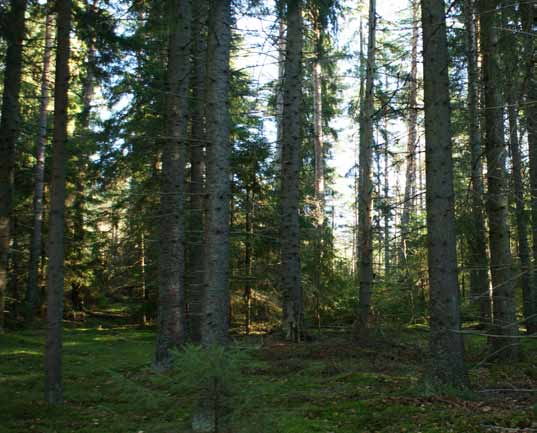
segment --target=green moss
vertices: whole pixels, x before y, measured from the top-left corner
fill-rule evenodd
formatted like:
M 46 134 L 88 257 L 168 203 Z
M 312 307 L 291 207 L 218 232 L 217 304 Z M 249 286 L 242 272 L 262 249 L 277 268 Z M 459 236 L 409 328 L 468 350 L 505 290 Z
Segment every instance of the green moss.
M 235 389 L 238 415 L 236 433 L 370 433 L 377 432 L 468 433 L 481 432 L 485 424 L 514 428 L 528 427 L 537 417 L 537 395 L 530 393 L 524 395 L 477 392 L 482 389 L 503 388 L 510 384 L 522 388 L 537 388 L 537 375 L 534 363 L 537 347 L 534 341 L 524 340 L 525 362 L 509 366 L 479 364 L 479 357 L 485 348 L 482 337 L 467 338 L 468 357 L 477 368 L 469 371 L 476 392 L 467 393 L 426 389 L 422 380 L 427 361 L 423 354 L 427 336 L 421 329 L 401 331 L 370 347 L 359 347 L 343 336 L 331 336 L 313 344 L 294 345 L 280 344 L 248 350 L 249 356 L 239 361 L 248 365 L 240 370 L 240 385 Z M 30 330 L 0 336 L 0 404 L 3 416 L 1 433 L 30 432 L 56 433 L 79 432 L 95 433 L 132 432 L 187 432 L 194 396 L 177 380 L 188 373 L 188 365 L 182 376 L 171 373 L 157 376 L 150 368 L 154 343 L 154 331 L 129 327 L 81 328 L 65 330 L 64 361 L 65 406 L 49 407 L 43 401 L 43 363 L 44 333 Z

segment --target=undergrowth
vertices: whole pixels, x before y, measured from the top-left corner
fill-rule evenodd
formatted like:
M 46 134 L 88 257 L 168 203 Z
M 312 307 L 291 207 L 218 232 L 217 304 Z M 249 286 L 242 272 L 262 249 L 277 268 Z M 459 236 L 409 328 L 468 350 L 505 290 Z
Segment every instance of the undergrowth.
M 343 332 L 322 332 L 312 342 L 294 345 L 267 338 L 256 342 L 238 337 L 229 351 L 216 353 L 190 346 L 176 355 L 174 369 L 159 375 L 150 368 L 155 339 L 153 330 L 117 326 L 108 328 L 74 328 L 65 330 L 64 359 L 65 406 L 49 407 L 43 402 L 43 358 L 44 336 L 41 330 L 26 330 L 0 336 L 0 405 L 2 416 L 0 432 L 174 433 L 189 432 L 192 414 L 206 387 L 206 378 L 218 375 L 225 385 L 224 403 L 233 410 L 229 412 L 234 433 L 371 433 L 375 432 L 470 433 L 497 431 L 500 427 L 523 432 L 525 428 L 537 429 L 537 345 L 535 340 L 523 340 L 525 358 L 521 363 L 505 366 L 483 363 L 485 340 L 476 336 L 468 337 L 466 344 L 472 389 L 462 393 L 447 389 L 429 389 L 421 379 L 426 373 L 427 334 L 421 330 L 387 331 L 367 345 L 355 343 Z

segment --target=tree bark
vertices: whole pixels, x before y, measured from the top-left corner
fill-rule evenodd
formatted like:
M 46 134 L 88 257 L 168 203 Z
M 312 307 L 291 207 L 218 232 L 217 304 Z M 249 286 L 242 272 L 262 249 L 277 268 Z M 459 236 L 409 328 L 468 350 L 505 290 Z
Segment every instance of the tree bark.
M 67 146 L 68 102 L 69 72 L 70 39 L 72 0 L 66 0 L 56 3 L 57 19 L 57 39 L 54 103 L 54 129 L 52 147 L 51 202 L 49 221 L 48 246 L 49 259 L 47 273 L 47 321 L 48 325 L 45 354 L 45 398 L 49 404 L 63 404 L 62 363 L 62 327 L 64 283 L 64 235 L 66 180 Z
M 384 164 L 383 175 L 384 179 L 383 196 L 382 204 L 383 208 L 383 213 L 384 225 L 383 229 L 384 245 L 384 280 L 388 278 L 390 272 L 391 266 L 390 249 L 391 251 L 390 238 L 390 231 L 391 209 L 390 201 L 389 164 L 389 145 L 388 122 L 388 114 L 386 110 L 384 114 L 384 127 L 382 133 L 384 144 L 383 154 Z
M 320 327 L 320 303 L 322 288 L 322 275 L 323 255 L 324 241 L 325 199 L 324 158 L 322 96 L 322 66 L 321 61 L 323 52 L 322 41 L 322 33 L 320 19 L 318 15 L 314 20 L 314 33 L 315 55 L 312 67 L 313 97 L 314 157 L 314 199 L 315 205 L 314 215 L 315 235 L 313 279 L 317 308 L 316 316 Z
M 477 49 L 476 28 L 475 7 L 474 0 L 465 0 L 463 5 L 466 30 L 468 87 L 468 95 L 467 99 L 469 128 L 469 144 L 471 156 L 471 207 L 472 231 L 469 237 L 469 250 L 468 262 L 470 269 L 470 280 L 471 300 L 479 313 L 479 322 L 482 327 L 488 326 L 491 319 L 491 306 L 489 288 L 488 263 L 486 244 L 486 232 L 484 216 L 483 201 L 484 190 L 482 177 L 480 119 L 478 104 L 479 94 L 479 86 L 477 60 Z
M 191 8 L 189 0 L 169 0 L 169 31 L 166 114 L 167 136 L 163 146 L 161 183 L 160 214 L 158 330 L 155 357 L 155 367 L 163 369 L 170 367 L 172 349 L 180 347 L 185 338 L 184 281 L 184 181 L 185 159 L 188 117 L 188 101 L 190 70 L 191 16 Z
M 204 297 L 202 332 L 202 341 L 204 345 L 220 344 L 224 345 L 228 343 L 230 293 L 229 295 L 229 247 L 230 199 L 231 195 L 230 184 L 230 156 L 231 150 L 229 124 L 229 99 L 231 27 L 231 12 L 230 3 L 212 0 L 210 4 L 209 19 L 209 27 L 206 108 L 207 106 L 207 218 L 206 225 Z
M 527 60 L 527 70 L 525 98 L 525 110 L 527 125 L 527 131 L 529 152 L 530 172 L 531 210 L 531 229 L 533 241 L 533 260 L 534 264 L 533 273 L 533 280 L 534 286 L 528 300 L 533 316 L 530 320 L 526 320 L 527 332 L 532 334 L 537 333 L 537 291 L 535 287 L 537 283 L 537 102 L 537 80 L 536 63 L 535 58 L 537 45 L 535 41 L 537 34 L 535 30 L 535 23 L 536 13 L 534 4 L 528 2 L 521 5 L 521 10 L 523 29 L 527 39 L 525 53 L 525 57 Z
M 358 334 L 365 335 L 368 327 L 373 279 L 373 262 L 372 258 L 373 248 L 371 214 L 372 192 L 373 188 L 371 176 L 372 150 L 374 144 L 373 129 L 375 57 L 376 49 L 376 0 L 370 0 L 369 5 L 368 32 L 368 40 L 365 89 L 364 100 L 361 110 L 359 170 L 359 230 L 359 301 L 358 314 L 355 324 L 355 329 Z
M 286 48 L 286 27 L 284 17 L 279 17 L 278 50 L 278 80 L 276 90 L 276 129 L 277 127 L 276 136 L 276 153 L 275 158 L 278 171 L 281 170 L 282 150 L 282 142 L 284 102 L 284 92 L 283 88 L 285 75 L 285 68 L 286 60 L 285 62 Z
M 412 0 L 412 16 L 411 61 L 411 68 L 409 80 L 409 107 L 408 132 L 405 184 L 405 189 L 403 203 L 403 210 L 401 218 L 401 246 L 399 262 L 406 267 L 407 263 L 406 261 L 408 252 L 407 245 L 409 230 L 410 217 L 411 213 L 415 211 L 416 171 L 417 124 L 418 109 L 417 108 L 417 71 L 418 53 L 417 53 L 419 18 L 419 5 L 418 0 Z
M 27 322 L 31 322 L 35 316 L 37 306 L 39 297 L 38 286 L 38 270 L 42 247 L 43 200 L 44 186 L 45 160 L 45 150 L 47 143 L 48 114 L 47 110 L 49 102 L 49 74 L 51 55 L 53 40 L 52 30 L 53 16 L 50 1 L 46 4 L 45 33 L 45 41 L 41 79 L 39 114 L 39 129 L 35 155 L 36 156 L 34 192 L 33 203 L 33 228 L 30 249 L 30 256 L 28 268 L 28 276 L 26 294 L 25 318 Z
M 189 191 L 190 195 L 191 228 L 190 233 L 189 262 L 188 307 L 188 321 L 189 339 L 195 343 L 201 342 L 201 323 L 203 294 L 204 254 L 203 235 L 205 219 L 204 192 L 206 131 L 204 103 L 205 99 L 207 47 L 207 30 L 206 25 L 208 4 L 206 0 L 199 0 L 193 4 L 193 39 L 192 50 L 194 76 L 192 82 L 191 133 L 190 156 L 191 170 Z
M 283 85 L 282 151 L 281 193 L 281 287 L 283 294 L 283 321 L 282 326 L 286 338 L 292 341 L 298 341 L 302 338 L 303 328 L 303 293 L 301 283 L 299 217 L 298 211 L 299 197 L 299 181 L 301 133 L 302 68 L 301 68 L 303 37 L 302 0 L 287 0 L 287 27 L 286 51 L 285 64 L 285 75 Z
M 496 32 L 498 0 L 480 0 L 480 11 L 481 23 L 480 43 L 482 52 L 485 105 L 485 139 L 487 158 L 487 175 L 488 185 L 487 206 L 489 221 L 489 239 L 491 259 L 491 270 L 493 289 L 493 333 L 505 337 L 491 338 L 492 348 L 495 357 L 499 359 L 518 359 L 518 345 L 516 339 L 505 338 L 518 335 L 514 291 L 508 222 L 508 195 L 509 191 L 506 167 L 506 149 L 504 135 L 502 102 L 499 87 L 501 78 L 498 61 L 498 40 Z
M 526 327 L 529 328 L 534 314 L 532 302 L 532 293 L 533 289 L 531 285 L 530 274 L 530 256 L 528 239 L 527 234 L 528 229 L 525 210 L 524 187 L 522 177 L 522 162 L 518 132 L 518 104 L 515 103 L 513 90 L 512 88 L 507 97 L 509 129 L 509 144 L 511 153 L 512 165 L 512 171 L 514 191 L 517 233 L 518 253 L 520 264 L 520 276 L 519 280 L 522 288 L 523 296 L 523 313 L 525 320 Z
M 464 387 L 468 384 L 464 360 L 464 347 L 460 327 L 459 284 L 458 286 L 454 202 L 453 174 L 448 67 L 448 54 L 444 0 L 422 0 L 422 18 L 424 49 L 424 92 L 425 114 L 426 164 L 426 196 L 428 239 L 428 258 L 430 289 L 430 339 L 431 359 L 430 373 L 433 383 L 458 387 Z
M 23 41 L 25 33 L 25 22 L 26 0 L 11 0 L 10 4 L 11 8 L 6 17 L 4 32 L 6 38 L 7 46 L 5 61 L 4 82 L 0 126 L 0 334 L 4 331 L 5 298 L 8 281 L 8 259 L 11 236 L 11 217 L 13 200 L 15 153 L 15 147 L 20 131 L 20 107 L 19 98 L 21 79 Z

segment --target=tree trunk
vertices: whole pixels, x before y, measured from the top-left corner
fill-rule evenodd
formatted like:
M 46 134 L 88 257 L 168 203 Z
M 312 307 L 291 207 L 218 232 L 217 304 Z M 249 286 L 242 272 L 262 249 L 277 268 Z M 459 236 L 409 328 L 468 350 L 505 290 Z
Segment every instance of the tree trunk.
M 83 275 L 84 246 L 85 232 L 84 222 L 86 197 L 84 187 L 88 177 L 89 161 L 89 156 L 88 146 L 90 142 L 88 138 L 92 105 L 95 91 L 95 40 L 96 36 L 93 28 L 89 28 L 87 40 L 84 41 L 87 46 L 87 56 L 85 64 L 85 75 L 82 90 L 82 109 L 77 120 L 77 135 L 79 139 L 74 154 L 74 161 L 79 171 L 74 174 L 70 180 L 74 185 L 74 198 L 72 206 L 73 230 L 71 241 L 67 244 L 69 253 L 68 256 L 72 256 L 74 262 L 71 266 L 71 271 L 76 275 Z M 97 0 L 92 0 L 92 3 L 86 0 L 85 5 L 86 10 L 95 13 L 97 8 Z M 85 283 L 80 283 L 77 288 L 82 289 Z M 114 266 L 113 261 L 109 265 Z
M 512 165 L 512 172 L 514 188 L 515 208 L 517 232 L 518 253 L 520 262 L 520 276 L 519 280 L 522 288 L 523 296 L 523 313 L 525 320 L 526 327 L 529 328 L 534 314 L 532 302 L 531 303 L 533 290 L 530 279 L 530 256 L 528 239 L 527 234 L 527 220 L 525 210 L 524 189 L 522 177 L 522 163 L 518 133 L 518 105 L 514 100 L 514 89 L 509 90 L 507 99 L 509 127 L 509 144 L 511 153 Z
M 191 131 L 190 160 L 191 170 L 189 191 L 190 195 L 190 222 L 189 267 L 188 272 L 189 276 L 188 293 L 188 329 L 189 339 L 195 343 L 201 342 L 201 324 L 203 293 L 204 255 L 203 235 L 205 215 L 204 207 L 205 147 L 206 146 L 205 113 L 204 107 L 206 82 L 207 30 L 206 25 L 208 4 L 206 0 L 201 0 L 193 3 L 193 50 L 192 54 L 194 76 L 192 80 Z
M 4 32 L 7 42 L 7 49 L 5 59 L 4 82 L 0 126 L 0 334 L 4 329 L 5 300 L 8 277 L 8 258 L 11 235 L 10 231 L 12 206 L 15 157 L 15 146 L 20 130 L 19 96 L 21 79 L 23 42 L 25 31 L 25 20 L 26 0 L 10 0 L 11 9 L 6 17 Z
M 489 288 L 488 263 L 486 244 L 486 232 L 482 199 L 484 194 L 481 157 L 482 155 L 480 129 L 480 118 L 478 104 L 479 83 L 478 79 L 476 25 L 474 0 L 465 0 L 463 5 L 466 30 L 468 89 L 467 103 L 468 107 L 469 135 L 469 144 L 471 156 L 471 207 L 472 231 L 469 237 L 469 257 L 471 301 L 479 312 L 479 322 L 482 327 L 488 326 L 491 319 L 491 306 Z
M 383 154 L 384 158 L 384 167 L 383 174 L 384 180 L 383 197 L 384 241 L 384 278 L 386 282 L 389 275 L 391 267 L 390 252 L 390 231 L 391 209 L 389 194 L 390 196 L 389 171 L 389 146 L 388 123 L 388 115 L 386 111 L 384 118 L 384 127 L 382 132 L 384 144 L 384 150 Z
M 481 26 L 480 41 L 483 59 L 483 75 L 485 94 L 485 136 L 487 159 L 487 172 L 488 188 L 487 205 L 489 221 L 489 237 L 491 260 L 491 270 L 493 289 L 493 334 L 504 336 L 491 338 L 492 348 L 495 357 L 503 359 L 518 359 L 518 345 L 515 339 L 505 337 L 518 335 L 514 291 L 508 222 L 508 195 L 509 191 L 506 168 L 506 148 L 504 138 L 502 102 L 498 86 L 501 80 L 498 62 L 498 40 L 496 32 L 498 0 L 480 0 L 480 8 Z
M 213 0 L 210 4 L 209 19 L 209 27 L 206 107 L 207 119 L 207 216 L 206 227 L 204 296 L 202 332 L 202 340 L 205 345 L 218 344 L 227 344 L 229 325 L 229 210 L 231 193 L 230 188 L 230 157 L 231 149 L 229 133 L 229 90 L 230 70 L 229 66 L 231 37 L 231 12 L 230 3 Z
M 321 29 L 320 18 L 314 19 L 314 33 L 315 55 L 312 67 L 313 95 L 314 163 L 314 200 L 315 204 L 314 217 L 315 234 L 314 257 L 313 280 L 317 307 L 316 316 L 320 327 L 320 303 L 322 288 L 322 277 L 324 224 L 325 216 L 325 190 L 324 167 L 323 132 L 322 93 L 322 72 L 321 61 L 323 52 L 322 43 L 322 33 Z
M 246 201 L 245 205 L 246 209 L 245 224 L 246 237 L 245 242 L 244 271 L 247 275 L 246 282 L 244 289 L 245 311 L 245 330 L 246 334 L 249 334 L 251 326 L 251 300 L 253 275 L 254 241 L 253 237 L 254 233 L 254 215 L 255 205 L 256 175 L 257 162 L 254 161 L 252 173 L 253 179 L 252 183 L 246 190 Z
M 282 326 L 286 338 L 292 341 L 298 341 L 302 338 L 303 328 L 303 293 L 301 283 L 301 277 L 299 243 L 300 243 L 298 206 L 299 202 L 299 181 L 301 133 L 302 70 L 301 66 L 303 37 L 303 29 L 301 0 L 287 0 L 287 32 L 285 66 L 285 76 L 283 86 L 282 150 L 281 194 L 281 287 L 283 294 L 283 321 Z
M 49 404 L 63 404 L 62 365 L 62 333 L 64 278 L 64 234 L 66 183 L 68 105 L 69 69 L 71 15 L 72 7 L 71 0 L 66 0 L 56 3 L 57 17 L 57 39 L 54 103 L 54 130 L 52 146 L 51 203 L 49 220 L 48 247 L 49 258 L 47 273 L 47 320 L 48 326 L 46 342 L 45 359 L 46 380 L 45 385 L 45 398 Z
M 532 320 L 526 321 L 527 331 L 532 334 L 537 333 L 537 291 L 535 286 L 537 283 L 537 103 L 537 75 L 534 61 L 536 42 L 535 19 L 536 17 L 534 4 L 528 2 L 521 5 L 522 19 L 523 28 L 527 38 L 525 54 L 528 63 L 527 70 L 527 84 L 525 98 L 525 111 L 527 122 L 527 131 L 529 152 L 530 170 L 531 212 L 531 217 L 532 223 L 531 227 L 533 242 L 533 260 L 534 264 L 533 275 L 533 281 L 534 285 L 532 291 L 529 295 L 529 301 L 533 315 Z
M 171 350 L 178 347 L 184 342 L 185 334 L 184 289 L 184 182 L 185 158 L 188 117 L 188 99 L 190 67 L 191 17 L 190 1 L 186 0 L 169 0 L 169 46 L 168 51 L 166 121 L 167 125 L 167 136 L 163 146 L 161 184 L 160 213 L 158 330 L 155 357 L 155 366 L 162 369 L 170 366 Z
M 428 258 L 430 289 L 430 344 L 432 361 L 430 373 L 434 383 L 459 387 L 467 386 L 467 377 L 464 362 L 464 345 L 460 331 L 459 289 L 457 273 L 457 262 L 454 205 L 453 174 L 448 66 L 448 55 L 444 0 L 422 0 L 422 18 L 424 49 L 424 88 L 426 155 L 426 196 L 428 239 Z
M 359 242 L 358 246 L 359 252 L 359 299 L 358 316 L 355 323 L 355 331 L 364 336 L 367 332 L 370 310 L 370 306 L 373 277 L 373 263 L 372 259 L 373 247 L 371 216 L 372 191 L 373 187 L 371 178 L 372 150 L 374 144 L 373 131 L 375 58 L 376 46 L 376 0 L 369 0 L 368 39 L 365 92 L 363 104 L 361 108 L 360 122 L 359 189 Z
M 416 171 L 417 124 L 418 109 L 417 106 L 417 88 L 418 36 L 419 16 L 418 12 L 419 8 L 418 0 L 412 0 L 412 23 L 413 21 L 411 44 L 411 68 L 409 80 L 409 109 L 406 166 L 405 189 L 403 203 L 403 210 L 401 218 L 401 245 L 399 262 L 406 267 L 407 265 L 407 243 L 409 231 L 410 215 L 415 211 Z
M 276 136 L 276 153 L 275 158 L 278 171 L 281 170 L 282 148 L 282 133 L 283 129 L 282 125 L 283 121 L 284 103 L 284 91 L 283 89 L 285 73 L 285 68 L 286 60 L 285 62 L 286 48 L 286 27 L 284 18 L 280 16 L 279 21 L 278 46 L 278 79 L 276 91 L 276 129 L 277 127 Z
M 34 194 L 33 203 L 33 228 L 30 249 L 30 256 L 28 270 L 28 276 L 26 296 L 25 316 L 26 322 L 31 322 L 35 316 L 36 308 L 39 300 L 38 283 L 38 272 L 39 260 L 41 255 L 42 245 L 43 201 L 44 184 L 45 162 L 45 151 L 47 139 L 48 114 L 47 110 L 49 102 L 49 74 L 52 46 L 53 42 L 52 29 L 53 15 L 51 12 L 51 5 L 49 1 L 46 6 L 45 33 L 45 41 L 41 79 L 39 114 L 39 128 L 38 137 L 36 145 L 36 156 Z

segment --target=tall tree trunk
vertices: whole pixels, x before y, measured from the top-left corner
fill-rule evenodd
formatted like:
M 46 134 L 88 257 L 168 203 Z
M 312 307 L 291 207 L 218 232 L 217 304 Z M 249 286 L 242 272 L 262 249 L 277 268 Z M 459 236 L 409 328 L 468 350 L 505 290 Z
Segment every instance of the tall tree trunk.
M 195 343 L 201 342 L 201 326 L 203 291 L 204 265 L 204 253 L 203 236 L 205 216 L 204 195 L 205 159 L 206 134 L 205 127 L 205 103 L 207 44 L 207 30 L 206 26 L 208 7 L 208 0 L 201 0 L 193 3 L 193 42 L 192 46 L 193 66 L 194 75 L 192 81 L 191 130 L 190 161 L 191 168 L 190 179 L 190 209 L 191 215 L 189 255 L 189 280 L 187 296 L 188 308 L 188 329 L 189 339 Z
M 322 288 L 322 269 L 325 210 L 325 190 L 324 167 L 323 132 L 322 93 L 322 68 L 321 63 L 323 51 L 322 42 L 322 32 L 321 27 L 320 18 L 318 15 L 314 21 L 314 33 L 315 55 L 312 67 L 313 96 L 314 158 L 314 196 L 315 206 L 314 215 L 315 235 L 313 279 L 317 309 L 316 313 L 319 326 L 320 326 L 320 303 Z
M 469 144 L 471 156 L 471 207 L 472 231 L 469 237 L 469 256 L 471 300 L 479 312 L 479 322 L 483 327 L 489 324 L 491 319 L 491 306 L 489 288 L 488 263 L 486 244 L 486 232 L 484 216 L 483 201 L 484 190 L 482 177 L 480 119 L 478 104 L 479 90 L 477 59 L 477 46 L 475 8 L 474 0 L 465 0 L 463 5 L 466 30 L 468 89 L 467 103 L 468 107 L 469 135 Z
M 401 245 L 399 262 L 406 267 L 407 252 L 407 243 L 409 231 L 410 215 L 415 210 L 416 172 L 417 123 L 418 110 L 417 103 L 417 78 L 418 48 L 419 4 L 418 0 L 412 0 L 412 16 L 411 61 L 411 68 L 409 80 L 409 105 L 408 134 L 406 164 L 405 189 L 403 203 L 403 210 L 401 218 Z
M 84 221 L 85 211 L 85 180 L 86 182 L 89 163 L 89 153 L 87 148 L 89 143 L 88 134 L 90 131 L 90 119 L 95 90 L 95 40 L 96 36 L 93 28 L 89 28 L 88 37 L 85 42 L 87 47 L 87 54 L 85 66 L 85 75 L 82 90 L 82 110 L 77 120 L 77 135 L 82 138 L 76 150 L 75 159 L 77 167 L 80 170 L 70 179 L 74 185 L 74 200 L 72 206 L 73 230 L 72 237 L 72 241 L 68 247 L 73 253 L 74 263 L 70 268 L 77 274 L 83 274 L 84 243 L 85 233 Z M 96 13 L 97 7 L 97 0 L 85 0 L 85 7 L 87 12 Z M 72 283 L 72 290 L 80 290 L 84 284 Z M 109 265 L 114 266 L 113 261 Z M 73 304 L 74 309 L 78 308 Z
M 299 247 L 300 240 L 298 207 L 299 201 L 299 179 L 301 135 L 302 70 L 301 66 L 303 39 L 302 0 L 287 0 L 287 30 L 285 68 L 285 76 L 283 86 L 282 150 L 281 193 L 281 286 L 283 293 L 283 330 L 287 340 L 300 341 L 303 331 L 303 294 L 301 282 L 300 256 Z
M 487 205 L 489 221 L 489 237 L 491 260 L 491 270 L 493 289 L 493 334 L 503 336 L 491 338 L 493 352 L 495 357 L 505 359 L 518 359 L 518 340 L 505 337 L 518 335 L 518 331 L 512 274 L 512 263 L 508 224 L 508 195 L 509 191 L 506 168 L 506 149 L 504 137 L 502 102 L 499 87 L 501 80 L 498 62 L 498 40 L 496 32 L 498 0 L 480 0 L 480 12 L 481 22 L 480 42 L 483 59 L 483 76 L 485 92 L 485 136 L 487 159 L 487 172 L 488 188 Z
M 285 66 L 286 62 L 285 58 L 286 50 L 286 27 L 284 19 L 282 15 L 279 19 L 278 48 L 278 79 L 276 91 L 276 129 L 277 127 L 276 136 L 276 156 L 275 158 L 277 167 L 281 170 L 282 148 L 282 142 L 284 102 L 284 92 L 283 88 L 285 75 Z
M 507 93 L 507 97 L 509 128 L 509 143 L 512 161 L 512 174 L 513 178 L 517 232 L 518 253 L 520 261 L 520 281 L 523 293 L 523 313 L 526 320 L 526 327 L 529 328 L 534 313 L 532 302 L 532 290 L 530 276 L 530 256 L 528 239 L 527 234 L 527 220 L 525 210 L 524 189 L 522 177 L 522 163 L 519 139 L 518 136 L 518 104 L 514 101 L 515 91 L 512 87 Z
M 206 108 L 207 118 L 207 206 L 204 296 L 202 332 L 202 340 L 205 345 L 218 344 L 227 344 L 229 325 L 229 253 L 230 175 L 230 157 L 231 149 L 229 133 L 229 91 L 230 69 L 229 65 L 231 38 L 231 3 L 214 0 L 210 3 L 209 26 Z
M 426 187 L 428 246 L 428 258 L 430 289 L 430 322 L 431 374 L 433 382 L 458 387 L 467 386 L 467 378 L 464 362 L 464 348 L 462 336 L 459 332 L 460 328 L 460 307 L 457 268 L 452 155 L 448 66 L 448 55 L 444 0 L 422 0 L 422 18 L 424 49 L 424 88 L 426 155 Z
M 384 279 L 386 280 L 390 272 L 391 267 L 390 252 L 390 231 L 391 209 L 389 198 L 390 191 L 389 174 L 389 146 L 388 123 L 388 115 L 386 111 L 384 115 L 384 127 L 382 132 L 384 144 L 384 164 L 383 175 L 384 179 L 383 198 L 384 235 Z
M 69 69 L 71 15 L 72 7 L 71 0 L 65 0 L 56 3 L 57 17 L 57 39 L 54 103 L 54 130 L 52 148 L 51 203 L 49 221 L 48 246 L 49 259 L 47 273 L 47 320 L 48 326 L 45 355 L 45 398 L 51 404 L 63 404 L 62 363 L 62 333 L 64 278 L 64 234 L 66 183 L 68 105 Z
M 33 205 L 33 228 L 30 249 L 30 256 L 28 270 L 28 278 L 26 292 L 25 320 L 28 322 L 32 321 L 35 315 L 39 297 L 38 286 L 38 271 L 39 261 L 41 254 L 42 244 L 43 203 L 44 183 L 45 161 L 45 150 L 47 142 L 47 136 L 48 114 L 47 110 L 49 102 L 49 74 L 52 46 L 53 42 L 52 29 L 53 15 L 51 11 L 51 2 L 46 3 L 45 36 L 45 41 L 41 79 L 39 114 L 39 129 L 35 152 L 36 157 Z
M 140 266 L 141 286 L 140 297 L 142 304 L 140 320 L 142 326 L 145 326 L 147 322 L 146 307 L 147 294 L 146 273 L 146 259 L 145 236 L 143 226 L 141 229 L 139 241 L 139 262 Z
M 359 212 L 360 193 L 359 195 L 360 179 L 359 170 L 360 144 L 358 143 L 355 147 L 354 183 L 354 213 L 353 254 L 353 276 L 356 287 L 359 287 Z M 360 14 L 359 29 L 359 43 L 360 47 L 359 54 L 359 68 L 360 72 L 359 93 L 359 112 L 358 116 L 360 132 L 360 137 L 363 131 L 363 124 L 362 119 L 365 89 L 365 65 L 363 19 Z
M 371 216 L 372 191 L 373 187 L 371 178 L 372 150 L 374 143 L 373 131 L 374 97 L 375 56 L 376 48 L 376 0 L 369 0 L 368 39 L 365 90 L 364 101 L 361 110 L 359 171 L 359 245 L 359 304 L 355 327 L 356 332 L 365 335 L 367 331 L 370 311 L 371 294 L 373 281 L 373 263 L 372 259 L 373 247 Z
M 160 209 L 160 231 L 158 325 L 158 331 L 154 365 L 158 368 L 168 368 L 170 364 L 170 351 L 184 343 L 185 334 L 184 287 L 184 184 L 185 159 L 188 116 L 188 100 L 190 68 L 191 18 L 191 8 L 189 0 L 170 0 L 168 4 L 170 21 L 167 78 L 167 100 L 166 109 L 167 137 L 163 146 Z
M 527 2 L 521 5 L 523 30 L 527 38 L 525 53 L 525 57 L 527 60 L 527 81 L 525 99 L 525 111 L 527 122 L 527 130 L 529 150 L 530 172 L 531 204 L 531 217 L 532 223 L 531 227 L 533 242 L 533 260 L 534 264 L 533 275 L 533 280 L 534 284 L 532 291 L 529 295 L 529 300 L 533 317 L 526 321 L 527 331 L 532 334 L 537 333 L 537 291 L 535 286 L 537 283 L 537 103 L 537 74 L 535 64 L 535 58 L 537 45 L 536 41 L 535 21 L 536 15 L 535 6 L 531 2 Z
M 245 226 L 246 233 L 245 246 L 244 267 L 244 271 L 246 274 L 246 283 L 244 289 L 245 311 L 245 330 L 246 334 L 249 334 L 251 326 L 251 300 L 253 276 L 254 242 L 253 236 L 254 234 L 254 221 L 255 199 L 255 191 L 257 187 L 256 171 L 257 167 L 257 163 L 255 160 L 252 169 L 253 181 L 246 191 L 246 201 L 245 205 L 246 209 Z
M 11 0 L 10 5 L 11 9 L 5 19 L 6 21 L 4 31 L 7 43 L 7 50 L 5 60 L 4 82 L 0 126 L 0 333 L 3 333 L 6 289 L 8 282 L 8 258 L 11 235 L 10 231 L 12 206 L 15 157 L 15 146 L 20 130 L 19 96 L 21 79 L 23 42 L 25 31 L 25 22 L 26 0 Z

